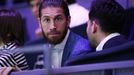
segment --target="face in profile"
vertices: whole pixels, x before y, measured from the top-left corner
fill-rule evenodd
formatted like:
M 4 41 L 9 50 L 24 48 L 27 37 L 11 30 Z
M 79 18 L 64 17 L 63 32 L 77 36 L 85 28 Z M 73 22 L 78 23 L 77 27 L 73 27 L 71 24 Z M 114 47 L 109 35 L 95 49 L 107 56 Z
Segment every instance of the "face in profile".
M 30 4 L 32 11 L 33 14 L 38 20 L 39 16 L 38 17 L 39 14 L 38 9 L 39 11 L 39 5 L 41 0 L 30 0 Z
M 46 7 L 48 8 L 43 8 L 41 11 L 41 19 L 40 21 L 44 37 L 48 40 L 49 43 L 53 44 L 57 44 L 61 42 L 62 42 L 63 38 L 64 39 L 68 29 L 70 21 L 70 17 L 67 18 L 64 13 L 64 10 L 62 8 L 56 7 Z
M 88 38 L 90 42 L 92 48 L 95 48 L 95 40 L 93 32 L 93 23 L 89 20 L 87 23 L 87 29 L 86 30 Z

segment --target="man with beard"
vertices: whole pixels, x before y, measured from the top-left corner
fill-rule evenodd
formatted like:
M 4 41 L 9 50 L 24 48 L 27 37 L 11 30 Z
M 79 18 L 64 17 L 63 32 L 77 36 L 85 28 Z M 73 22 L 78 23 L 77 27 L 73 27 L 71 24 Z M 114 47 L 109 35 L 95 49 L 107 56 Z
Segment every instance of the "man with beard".
M 67 59 L 72 57 L 75 56 L 84 54 L 88 53 L 92 51 L 89 46 L 90 46 L 87 40 L 69 30 L 70 19 L 71 19 L 68 7 L 66 3 L 62 0 L 43 0 L 41 3 L 40 7 L 39 5 L 39 18 L 42 31 L 43 35 L 47 42 L 45 43 L 51 44 L 53 46 L 53 50 L 51 51 L 52 57 L 52 64 L 51 62 L 52 68 L 57 68 L 62 67 L 64 63 Z M 43 68 L 43 65 L 42 67 L 40 66 L 39 68 Z

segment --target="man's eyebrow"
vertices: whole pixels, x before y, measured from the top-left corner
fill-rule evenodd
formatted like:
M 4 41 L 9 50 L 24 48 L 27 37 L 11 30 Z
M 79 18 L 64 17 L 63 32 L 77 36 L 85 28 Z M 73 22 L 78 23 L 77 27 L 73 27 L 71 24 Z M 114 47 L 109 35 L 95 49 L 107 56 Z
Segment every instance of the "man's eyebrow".
M 41 18 L 48 18 L 50 16 L 44 16 Z
M 55 16 L 57 17 L 62 17 L 62 15 L 60 14 L 58 15 Z

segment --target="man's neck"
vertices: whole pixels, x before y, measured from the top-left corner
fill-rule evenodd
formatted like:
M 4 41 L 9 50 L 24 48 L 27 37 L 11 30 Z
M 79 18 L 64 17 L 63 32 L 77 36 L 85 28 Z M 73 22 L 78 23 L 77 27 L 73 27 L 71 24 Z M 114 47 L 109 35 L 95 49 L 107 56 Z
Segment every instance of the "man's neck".
M 107 36 L 111 34 L 112 33 L 98 33 L 96 37 L 95 36 L 96 40 L 96 44 L 99 45 L 101 41 L 105 39 Z

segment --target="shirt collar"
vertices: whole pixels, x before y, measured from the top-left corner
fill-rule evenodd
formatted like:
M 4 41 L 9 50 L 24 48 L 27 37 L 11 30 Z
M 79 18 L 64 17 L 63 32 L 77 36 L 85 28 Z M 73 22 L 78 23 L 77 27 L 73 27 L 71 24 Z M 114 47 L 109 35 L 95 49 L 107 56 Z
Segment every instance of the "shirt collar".
M 120 35 L 119 33 L 112 33 L 110 34 L 100 42 L 100 44 L 96 47 L 96 51 L 100 51 L 103 50 L 103 47 L 106 42 L 112 38 Z

